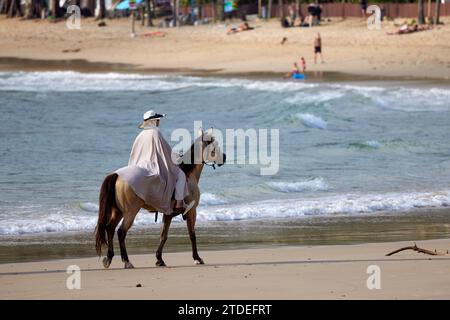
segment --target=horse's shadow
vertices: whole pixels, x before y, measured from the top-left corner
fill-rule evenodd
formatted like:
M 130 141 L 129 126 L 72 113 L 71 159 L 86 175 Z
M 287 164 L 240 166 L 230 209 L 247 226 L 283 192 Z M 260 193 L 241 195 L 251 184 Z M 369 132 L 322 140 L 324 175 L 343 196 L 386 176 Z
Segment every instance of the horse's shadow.
M 399 258 L 391 259 L 393 258 L 377 259 L 354 259 L 332 260 L 300 260 L 278 261 L 272 261 L 240 262 L 228 263 L 206 264 L 200 266 L 203 268 L 218 268 L 234 266 L 259 266 L 270 265 L 274 266 L 281 265 L 291 265 L 314 264 L 352 263 L 356 263 L 361 262 L 370 263 L 412 261 L 424 261 L 432 259 L 427 257 L 428 258 Z M 117 267 L 106 269 L 102 268 L 86 269 L 81 269 L 80 272 L 96 272 L 100 271 L 107 272 L 115 271 L 130 272 L 133 270 L 144 270 L 161 269 L 161 267 L 153 266 L 143 266 L 141 267 L 136 267 L 131 270 Z M 68 270 L 58 269 L 56 270 L 28 271 L 20 272 L 6 272 L 0 273 L 0 276 L 17 275 L 49 274 L 60 273 L 67 273 Z M 163 268 L 174 269 L 198 268 L 198 265 L 177 265 L 173 266 L 167 266 Z M 450 261 L 450 258 L 443 258 L 439 257 L 433 259 L 438 260 Z

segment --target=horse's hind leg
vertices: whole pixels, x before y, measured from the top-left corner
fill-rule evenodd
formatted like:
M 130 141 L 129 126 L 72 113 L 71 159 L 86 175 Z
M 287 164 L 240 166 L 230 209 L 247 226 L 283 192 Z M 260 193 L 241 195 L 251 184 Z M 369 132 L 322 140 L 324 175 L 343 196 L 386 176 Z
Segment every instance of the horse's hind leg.
M 133 214 L 125 215 L 122 223 L 120 227 L 117 232 L 119 241 L 121 255 L 122 261 L 126 264 L 123 266 L 127 269 L 129 269 L 134 268 L 128 257 L 126 248 L 125 244 L 125 240 L 127 233 L 129 229 L 132 225 L 136 216 L 137 212 Z
M 108 269 L 112 261 L 113 255 L 114 257 L 113 239 L 115 231 L 116 228 L 122 217 L 122 215 L 120 211 L 114 208 L 113 210 L 112 208 L 112 213 L 111 218 L 106 227 L 108 240 L 108 250 L 107 255 L 103 260 L 103 266 Z
M 169 216 L 164 214 L 163 217 L 163 225 L 161 230 L 160 239 L 160 243 L 157 250 L 156 255 L 157 261 L 155 265 L 161 267 L 167 266 L 166 265 L 162 258 L 162 251 L 166 241 L 167 241 L 168 235 L 169 230 L 172 218 L 172 216 Z

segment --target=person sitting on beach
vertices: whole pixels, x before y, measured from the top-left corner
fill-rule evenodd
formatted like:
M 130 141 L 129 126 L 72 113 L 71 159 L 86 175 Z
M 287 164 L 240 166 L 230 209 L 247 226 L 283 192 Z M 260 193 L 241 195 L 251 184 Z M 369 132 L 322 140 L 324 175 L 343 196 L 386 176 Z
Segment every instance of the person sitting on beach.
M 287 17 L 283 18 L 281 20 L 281 25 L 283 28 L 287 28 L 291 27 L 291 24 Z
M 290 78 L 294 76 L 296 74 L 300 74 L 301 72 L 298 66 L 297 62 L 294 62 L 293 64 L 292 71 L 288 73 L 283 77 L 286 78 Z
M 297 16 L 293 6 L 291 5 L 289 5 L 288 10 L 288 15 L 291 28 L 292 27 L 293 27 Z
M 297 16 L 294 21 L 294 22 L 293 26 L 295 27 L 299 27 L 301 26 L 303 22 L 303 18 L 301 16 Z
M 231 28 L 227 31 L 227 35 L 240 32 L 249 30 L 253 30 L 255 28 L 248 26 L 250 25 L 246 22 L 244 22 L 244 23 L 237 27 L 233 27 Z

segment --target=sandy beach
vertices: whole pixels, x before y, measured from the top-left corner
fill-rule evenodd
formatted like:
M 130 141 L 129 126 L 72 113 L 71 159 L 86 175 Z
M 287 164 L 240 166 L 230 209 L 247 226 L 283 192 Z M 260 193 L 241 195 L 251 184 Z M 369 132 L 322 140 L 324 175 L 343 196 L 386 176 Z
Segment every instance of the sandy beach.
M 130 38 L 130 21 L 126 19 L 106 20 L 107 27 L 99 27 L 94 19 L 82 19 L 81 30 L 68 30 L 64 21 L 57 23 L 37 20 L 21 21 L 1 16 L 0 21 L 0 57 L 10 57 L 30 59 L 60 61 L 58 69 L 64 68 L 66 62 L 72 60 L 83 60 L 95 63 L 108 63 L 116 65 L 103 66 L 103 71 L 135 68 L 141 70 L 195 74 L 220 74 L 283 73 L 289 71 L 293 62 L 305 56 L 308 71 L 340 72 L 370 76 L 450 79 L 450 21 L 447 16 L 442 19 L 445 24 L 431 30 L 404 35 L 387 35 L 386 32 L 397 30 L 403 19 L 383 23 L 381 30 L 367 30 L 366 20 L 353 18 L 344 19 L 333 18 L 319 27 L 282 29 L 278 20 L 266 21 L 255 20 L 249 22 L 256 29 L 227 36 L 227 28 L 239 24 L 239 21 L 173 29 L 146 28 L 137 23 L 137 37 Z M 321 32 L 325 64 L 313 63 L 313 39 L 317 32 Z M 27 63 L 13 64 L 3 63 L 1 69 L 27 69 Z M 164 36 L 151 36 L 146 33 L 162 31 Z M 280 45 L 283 37 L 287 38 L 286 44 Z M 34 64 L 32 68 L 39 69 L 39 64 Z
M 153 267 L 154 257 L 146 255 L 130 256 L 137 269 L 125 271 L 119 257 L 115 257 L 110 270 L 104 270 L 98 258 L 89 258 L 27 263 L 5 264 L 0 265 L 0 299 L 7 299 L 275 299 L 450 299 L 449 256 L 431 256 L 411 251 L 405 251 L 389 257 L 384 254 L 402 247 L 412 245 L 412 242 L 392 242 L 388 243 L 335 246 L 280 247 L 263 249 L 212 251 L 203 252 L 206 265 L 193 265 L 189 252 L 171 253 L 164 255 L 168 268 Z M 68 275 L 65 270 L 70 264 L 81 267 L 81 290 L 69 290 L 65 287 Z M 369 290 L 366 284 L 368 277 L 367 268 L 372 265 L 379 266 L 381 273 L 381 288 Z M 444 251 L 449 248 L 449 239 L 418 241 L 419 247 Z

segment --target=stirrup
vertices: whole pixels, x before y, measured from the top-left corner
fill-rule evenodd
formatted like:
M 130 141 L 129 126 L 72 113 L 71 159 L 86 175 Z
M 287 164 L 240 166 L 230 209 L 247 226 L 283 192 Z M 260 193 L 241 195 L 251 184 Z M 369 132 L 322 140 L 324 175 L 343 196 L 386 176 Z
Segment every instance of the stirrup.
M 186 207 L 186 208 L 183 214 L 182 215 L 183 217 L 193 208 L 195 204 L 195 200 L 192 200 Z
M 192 200 L 187 206 L 180 208 L 176 208 L 179 210 L 174 209 L 172 213 L 173 216 L 175 216 L 180 214 L 184 217 L 187 213 L 187 212 L 191 210 L 195 204 L 195 200 Z M 182 210 L 184 211 L 181 211 Z

